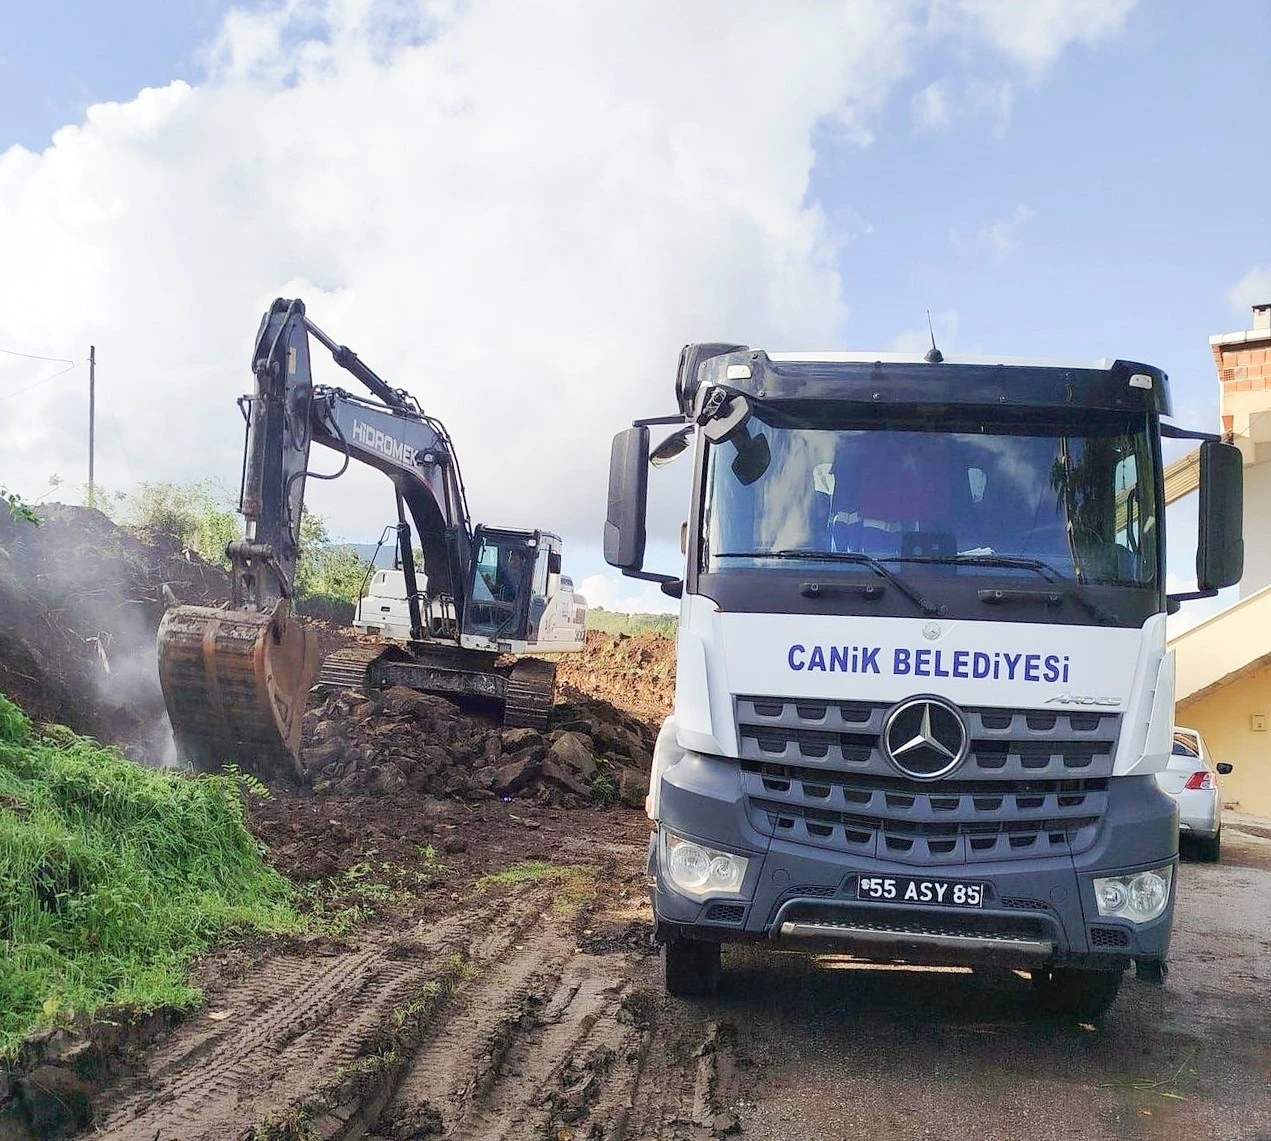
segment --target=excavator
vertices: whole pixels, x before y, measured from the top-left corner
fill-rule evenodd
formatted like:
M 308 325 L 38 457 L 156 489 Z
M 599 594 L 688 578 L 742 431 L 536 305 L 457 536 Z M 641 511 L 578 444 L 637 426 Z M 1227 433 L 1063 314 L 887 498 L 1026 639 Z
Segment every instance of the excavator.
M 239 508 L 246 521 L 245 537 L 227 545 L 232 597 L 224 608 L 178 604 L 167 608 L 158 631 L 159 675 L 178 751 L 197 770 L 212 771 L 232 763 L 267 780 L 288 770 L 301 777 L 300 736 L 308 694 L 316 685 L 374 690 L 399 685 L 456 698 L 477 698 L 502 706 L 504 725 L 545 728 L 553 699 L 556 665 L 533 654 L 559 654 L 583 649 L 585 608 L 561 574 L 561 539 L 551 532 L 472 525 L 460 468 L 448 430 L 404 390 L 392 388 L 347 347 L 338 344 L 307 318 L 302 300 L 279 298 L 262 318 L 253 353 L 254 392 L 238 401 L 247 426 Z M 405 640 L 354 646 L 321 659 L 316 635 L 295 613 L 295 586 L 306 481 L 341 476 L 355 460 L 384 472 L 393 485 L 397 510 L 395 563 L 403 577 L 410 634 Z M 369 391 L 371 398 L 312 382 L 310 338 Z M 310 445 L 317 442 L 342 457 L 337 472 L 309 471 Z

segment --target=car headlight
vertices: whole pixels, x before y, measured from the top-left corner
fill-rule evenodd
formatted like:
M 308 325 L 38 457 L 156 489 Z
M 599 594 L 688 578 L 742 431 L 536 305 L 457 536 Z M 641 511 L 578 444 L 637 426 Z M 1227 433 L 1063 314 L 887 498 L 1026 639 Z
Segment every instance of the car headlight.
M 1159 917 L 1168 905 L 1173 868 L 1171 864 L 1159 868 L 1128 875 L 1094 879 L 1093 883 L 1099 915 L 1127 919 L 1136 923 L 1148 922 Z
M 711 848 L 666 832 L 664 836 L 664 872 L 676 889 L 697 899 L 713 894 L 736 894 L 741 890 L 749 860 L 744 857 Z

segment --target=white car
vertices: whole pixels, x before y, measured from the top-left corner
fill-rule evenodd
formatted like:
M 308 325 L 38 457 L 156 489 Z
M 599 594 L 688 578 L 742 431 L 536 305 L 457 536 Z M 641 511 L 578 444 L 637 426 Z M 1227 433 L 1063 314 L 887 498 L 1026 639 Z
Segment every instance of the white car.
M 1214 763 L 1200 733 L 1194 729 L 1175 726 L 1171 756 L 1167 769 L 1155 776 L 1159 787 L 1177 801 L 1179 807 L 1180 841 L 1190 843 L 1199 859 L 1210 862 L 1219 860 L 1221 836 L 1221 798 L 1218 776 L 1230 773 L 1234 767 L 1229 763 Z

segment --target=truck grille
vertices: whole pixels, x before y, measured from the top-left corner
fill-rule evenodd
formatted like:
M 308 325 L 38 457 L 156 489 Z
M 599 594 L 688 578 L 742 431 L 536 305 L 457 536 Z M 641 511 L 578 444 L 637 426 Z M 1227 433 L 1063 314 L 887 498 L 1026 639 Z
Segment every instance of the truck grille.
M 1097 712 L 966 709 L 972 739 L 968 757 L 950 778 L 920 782 L 899 775 L 882 754 L 880 736 L 889 704 L 740 697 L 736 703 L 744 790 L 752 823 L 765 834 L 797 842 L 914 865 L 953 864 L 1035 858 L 1083 851 L 1094 843 L 1107 805 L 1107 788 L 1120 725 L 1120 714 Z

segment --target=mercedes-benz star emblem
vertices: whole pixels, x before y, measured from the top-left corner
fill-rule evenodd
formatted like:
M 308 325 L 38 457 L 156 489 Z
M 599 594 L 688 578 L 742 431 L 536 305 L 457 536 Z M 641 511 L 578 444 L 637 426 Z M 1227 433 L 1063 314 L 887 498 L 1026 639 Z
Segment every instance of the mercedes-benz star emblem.
M 895 706 L 886 717 L 883 728 L 882 742 L 885 755 L 899 772 L 917 779 L 930 780 L 945 776 L 960 764 L 969 749 L 969 737 L 965 721 L 957 709 L 942 699 L 930 697 L 914 697 Z

